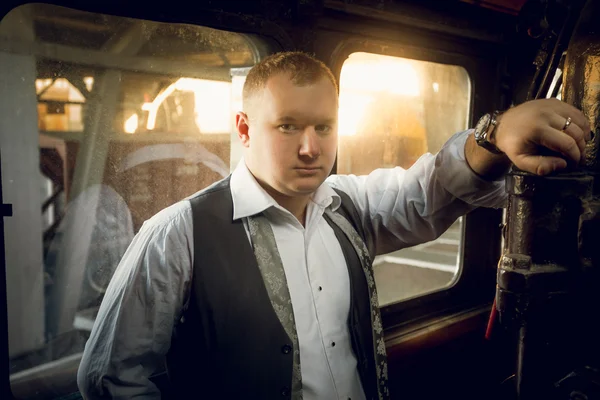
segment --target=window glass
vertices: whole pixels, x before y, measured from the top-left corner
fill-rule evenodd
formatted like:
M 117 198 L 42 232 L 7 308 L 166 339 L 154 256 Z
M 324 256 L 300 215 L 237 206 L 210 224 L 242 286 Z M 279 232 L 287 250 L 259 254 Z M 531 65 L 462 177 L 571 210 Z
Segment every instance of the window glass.
M 152 22 L 84 12 L 43 4 L 31 4 L 14 9 L 0 22 L 0 53 L 2 106 L 0 110 L 0 140 L 4 202 L 13 204 L 13 217 L 5 219 L 11 387 L 16 398 L 49 398 L 76 391 L 76 372 L 80 356 L 109 281 L 124 252 L 144 221 L 160 210 L 228 175 L 240 157 L 240 149 L 232 145 L 234 111 L 239 110 L 245 73 L 257 60 L 257 51 L 247 36 L 206 27 Z
M 340 77 L 338 174 L 367 174 L 378 168 L 401 167 L 407 169 L 425 153 L 437 153 L 452 134 L 466 129 L 469 117 L 470 83 L 466 70 L 459 66 L 440 64 L 382 55 L 358 52 L 351 54 L 343 64 Z M 462 217 L 437 240 L 377 257 L 374 262 L 375 277 L 378 287 L 380 305 L 383 306 L 447 287 L 452 284 L 458 275 L 462 234 Z

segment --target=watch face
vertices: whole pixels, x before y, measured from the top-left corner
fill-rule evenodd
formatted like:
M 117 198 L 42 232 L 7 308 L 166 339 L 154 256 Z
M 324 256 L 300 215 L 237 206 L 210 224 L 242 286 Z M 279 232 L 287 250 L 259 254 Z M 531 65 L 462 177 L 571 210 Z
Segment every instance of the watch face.
M 491 121 L 491 114 L 487 114 L 480 118 L 475 127 L 474 133 L 476 141 L 477 140 L 483 139 Z

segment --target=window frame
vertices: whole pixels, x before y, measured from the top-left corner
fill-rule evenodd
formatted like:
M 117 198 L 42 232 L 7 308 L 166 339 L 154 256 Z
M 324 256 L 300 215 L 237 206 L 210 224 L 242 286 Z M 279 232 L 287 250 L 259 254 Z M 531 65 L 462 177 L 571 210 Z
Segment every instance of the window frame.
M 149 21 L 153 23 L 182 24 L 221 30 L 242 35 L 252 50 L 255 63 L 273 53 L 294 47 L 286 31 L 279 25 L 259 16 L 247 15 L 206 7 L 201 14 L 190 17 L 175 13 L 170 15 L 150 8 L 144 12 L 132 12 L 132 8 L 121 8 L 109 5 L 81 5 L 66 1 L 52 0 L 44 3 L 52 6 L 69 8 L 78 11 Z M 31 376 L 19 380 L 18 384 L 27 394 L 24 398 L 36 395 L 40 389 L 47 394 L 52 393 L 54 398 L 68 398 L 77 389 L 72 386 L 76 375 L 71 375 L 72 369 L 79 361 L 74 355 L 65 360 L 60 359 L 53 362 L 50 368 L 38 371 L 37 365 L 31 367 Z M 0 301 L 4 301 L 5 306 L 0 311 L 0 328 L 8 333 L 9 326 L 8 315 L 7 267 L 5 245 L 5 217 L 13 217 L 11 205 L 3 203 L 2 182 L 0 182 Z M 12 385 L 10 381 L 10 362 L 6 362 L 0 370 L 1 378 L 4 383 L 0 392 L 7 394 L 6 398 L 14 398 Z M 0 22 L 15 8 L 35 3 L 27 1 L 17 1 L 13 3 L 0 5 Z M 160 389 L 167 387 L 166 373 L 162 371 L 150 377 Z M 34 46 L 28 46 L 22 51 L 25 54 L 52 60 L 51 56 L 37 54 Z M 0 346 L 0 356 L 9 361 L 9 344 L 7 339 L 4 345 Z M 76 133 L 56 134 L 62 138 L 74 136 L 80 143 L 83 137 L 81 131 Z M 120 139 L 133 141 L 137 139 L 123 135 Z M 135 69 L 122 69 L 128 72 L 135 72 Z M 78 62 L 71 62 L 73 66 Z M 0 178 L 2 173 L 0 165 Z
M 492 303 L 495 294 L 494 289 L 496 278 L 496 264 L 500 254 L 502 210 L 478 208 L 464 216 L 461 228 L 462 232 L 459 254 L 459 273 L 449 287 L 383 306 L 380 309 L 388 345 L 399 339 L 403 334 L 417 323 L 430 320 L 483 304 Z M 352 53 L 361 52 L 464 67 L 470 81 L 470 97 L 468 126 L 472 127 L 475 120 L 493 108 L 493 101 L 480 101 L 483 96 L 491 100 L 489 96 L 478 92 L 484 88 L 479 82 L 486 82 L 487 71 L 478 63 L 478 56 L 472 57 L 468 52 L 462 54 L 442 48 L 440 44 L 434 48 L 416 47 L 402 42 L 378 39 L 350 37 L 339 42 L 331 56 L 329 64 L 336 79 L 340 82 L 341 69 L 344 63 Z M 481 236 L 480 232 L 490 232 L 486 242 L 481 243 Z M 337 159 L 332 174 L 337 172 Z M 490 230 L 490 225 L 498 228 Z

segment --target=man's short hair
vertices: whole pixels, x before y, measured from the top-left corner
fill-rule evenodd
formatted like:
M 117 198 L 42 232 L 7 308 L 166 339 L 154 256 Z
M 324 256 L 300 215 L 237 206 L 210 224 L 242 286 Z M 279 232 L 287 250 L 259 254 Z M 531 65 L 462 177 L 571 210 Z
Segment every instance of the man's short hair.
M 337 82 L 330 69 L 321 61 L 306 53 L 298 51 L 291 52 L 280 52 L 269 56 L 262 60 L 251 69 L 246 78 L 243 89 L 243 99 L 244 103 L 266 86 L 267 82 L 271 77 L 281 73 L 287 73 L 295 85 L 301 86 L 314 83 L 324 77 L 330 80 L 337 92 Z

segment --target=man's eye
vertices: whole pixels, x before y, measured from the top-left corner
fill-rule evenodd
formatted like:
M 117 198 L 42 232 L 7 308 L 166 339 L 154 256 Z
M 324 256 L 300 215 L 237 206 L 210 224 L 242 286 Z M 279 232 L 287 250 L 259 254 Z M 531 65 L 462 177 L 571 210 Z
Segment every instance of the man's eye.
M 294 131 L 298 129 L 296 125 L 290 124 L 283 124 L 278 127 L 280 131 L 285 132 L 290 132 Z
M 329 125 L 318 125 L 315 127 L 315 131 L 319 133 L 326 133 L 330 132 L 331 128 Z

